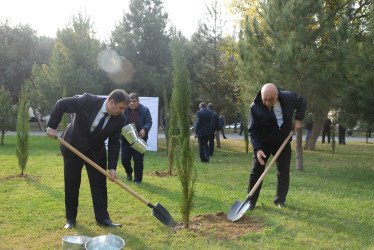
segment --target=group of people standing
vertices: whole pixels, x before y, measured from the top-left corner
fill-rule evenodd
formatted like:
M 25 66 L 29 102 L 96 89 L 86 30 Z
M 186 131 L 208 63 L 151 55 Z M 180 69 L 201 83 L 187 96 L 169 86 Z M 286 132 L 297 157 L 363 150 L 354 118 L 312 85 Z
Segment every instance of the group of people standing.
M 213 109 L 213 103 L 206 104 L 204 101 L 199 104 L 199 111 L 197 111 L 196 115 L 195 136 L 193 137 L 198 138 L 200 161 L 203 162 L 209 162 L 210 156 L 213 156 L 214 150 L 214 140 L 221 130 L 224 139 L 228 139 L 227 138 L 224 133 L 224 120 L 223 116 L 219 116 Z
M 81 96 L 66 98 L 57 101 L 51 113 L 46 134 L 51 138 L 56 138 L 57 128 L 64 113 L 75 113 L 74 119 L 62 133 L 61 138 L 63 139 L 105 170 L 109 169 L 110 181 L 118 178 L 116 170 L 120 150 L 121 148 L 121 162 L 127 174 L 127 180 L 131 181 L 134 171 L 134 184 L 140 184 L 143 176 L 143 161 L 144 155 L 134 150 L 121 133 L 123 127 L 131 123 L 135 124 L 140 138 L 147 140 L 149 131 L 152 125 L 152 120 L 148 108 L 139 103 L 139 96 L 135 93 L 127 94 L 125 90 L 116 89 L 105 98 L 86 93 Z M 121 224 L 112 223 L 107 210 L 108 205 L 106 176 L 62 145 L 60 147 L 63 156 L 64 166 L 65 201 L 65 212 L 66 220 L 65 228 L 70 229 L 75 227 L 78 210 L 78 203 L 82 169 L 85 164 L 90 185 L 95 217 L 97 224 L 109 227 L 121 227 Z M 131 157 L 134 162 L 134 170 L 131 165 Z M 107 150 L 105 144 L 108 139 L 108 145 Z

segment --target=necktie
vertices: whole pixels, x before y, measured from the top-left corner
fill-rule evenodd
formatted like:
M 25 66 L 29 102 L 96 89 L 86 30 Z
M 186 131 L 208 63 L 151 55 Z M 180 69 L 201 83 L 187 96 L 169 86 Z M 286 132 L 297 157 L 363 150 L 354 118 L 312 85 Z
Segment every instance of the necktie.
M 277 120 L 273 107 L 271 107 L 271 113 L 274 119 L 277 121 Z
M 92 133 L 94 135 L 96 135 L 102 130 L 105 120 L 108 115 L 108 114 L 109 113 L 105 112 L 103 117 L 101 119 L 96 127 Z

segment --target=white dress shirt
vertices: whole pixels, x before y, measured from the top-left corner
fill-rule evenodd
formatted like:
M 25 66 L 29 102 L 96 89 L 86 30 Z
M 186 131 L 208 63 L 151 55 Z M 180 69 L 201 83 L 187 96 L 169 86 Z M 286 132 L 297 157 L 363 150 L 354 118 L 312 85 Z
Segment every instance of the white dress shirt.
M 279 101 L 278 99 L 273 107 L 273 110 L 275 114 L 279 128 L 283 123 L 283 115 L 281 106 Z
M 104 115 L 104 113 L 108 113 L 108 116 L 107 116 L 103 125 L 103 129 L 104 129 L 107 123 L 110 118 L 110 116 L 106 109 L 106 104 L 107 100 L 106 99 L 99 111 L 95 119 L 92 124 L 91 129 L 91 131 L 92 133 L 97 126 L 99 122 Z

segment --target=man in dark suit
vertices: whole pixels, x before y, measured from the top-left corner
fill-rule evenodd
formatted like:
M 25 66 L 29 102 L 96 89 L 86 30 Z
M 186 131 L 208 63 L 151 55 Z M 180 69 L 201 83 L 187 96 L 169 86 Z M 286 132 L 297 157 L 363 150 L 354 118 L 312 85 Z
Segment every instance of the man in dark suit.
M 107 99 L 86 93 L 81 96 L 61 99 L 55 105 L 52 111 L 48 124 L 47 135 L 51 138 L 55 138 L 57 132 L 56 129 L 61 120 L 64 113 L 76 113 L 73 120 L 62 134 L 61 137 L 75 148 L 106 170 L 108 166 L 112 181 L 117 178 L 116 168 L 119 155 L 120 145 L 119 141 L 124 119 L 124 112 L 129 102 L 128 94 L 124 90 L 118 89 L 110 93 Z M 75 227 L 78 208 L 78 201 L 81 176 L 83 165 L 85 165 L 88 175 L 96 220 L 98 224 L 111 227 L 120 227 L 120 224 L 114 224 L 110 219 L 107 210 L 107 195 L 106 176 L 101 173 L 61 144 L 60 148 L 63 156 L 64 165 L 65 198 L 66 218 L 67 220 L 65 228 L 69 229 Z M 105 143 L 106 139 L 108 139 L 108 163 Z
M 199 109 L 196 114 L 196 121 L 195 134 L 195 138 L 198 137 L 199 149 L 201 162 L 209 162 L 209 158 L 210 154 L 209 152 L 208 141 L 211 134 L 211 118 L 212 116 L 211 111 L 208 110 L 207 107 L 206 103 L 203 102 L 199 104 L 200 111 Z
M 209 150 L 210 156 L 213 156 L 214 150 L 214 139 L 216 135 L 216 131 L 219 131 L 220 129 L 219 119 L 217 113 L 213 111 L 213 105 L 212 103 L 208 103 L 208 110 L 211 111 L 211 122 L 210 120 L 211 126 L 211 132 L 212 132 L 209 138 Z
M 282 91 L 272 83 L 266 83 L 258 93 L 251 105 L 248 126 L 248 130 L 250 135 L 253 151 L 252 169 L 249 177 L 248 194 L 252 189 L 265 170 L 265 165 L 270 156 L 275 154 L 292 129 L 295 133 L 301 126 L 307 106 L 306 100 L 301 96 L 289 91 Z M 286 197 L 289 189 L 291 150 L 290 139 L 276 161 L 277 169 L 277 179 L 276 194 L 273 201 L 275 205 L 280 208 L 285 206 Z M 253 210 L 256 204 L 262 185 L 262 181 L 251 198 L 249 209 Z M 293 116 L 295 119 L 293 122 Z

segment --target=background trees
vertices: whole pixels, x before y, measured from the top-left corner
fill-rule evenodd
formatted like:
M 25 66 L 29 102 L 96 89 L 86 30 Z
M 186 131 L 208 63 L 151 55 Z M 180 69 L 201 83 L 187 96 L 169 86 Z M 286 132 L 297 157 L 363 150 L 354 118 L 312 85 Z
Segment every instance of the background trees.
M 129 13 L 125 13 L 123 18 L 112 33 L 110 47 L 116 51 L 119 55 L 124 57 L 132 63 L 136 71 L 133 80 L 124 87 L 131 92 L 136 92 L 144 96 L 157 96 L 163 99 L 163 85 L 167 90 L 167 94 L 170 98 L 172 82 L 170 71 L 171 61 L 171 53 L 169 47 L 169 36 L 166 28 L 168 15 L 163 8 L 162 1 L 158 0 L 131 0 L 129 7 Z
M 337 105 L 340 90 L 344 89 L 346 79 L 350 69 L 346 67 L 346 63 L 350 58 L 351 49 L 349 45 L 352 36 L 350 24 L 355 20 L 352 13 L 357 3 L 353 1 L 311 1 L 291 0 L 289 1 L 266 1 L 262 3 L 260 13 L 261 19 L 248 17 L 244 28 L 241 33 L 239 47 L 241 63 L 240 77 L 249 85 L 249 94 L 254 96 L 254 90 L 264 83 L 273 82 L 282 88 L 296 92 L 304 96 L 308 101 L 308 110 L 314 114 L 315 120 L 313 131 L 311 137 L 306 146 L 307 149 L 314 149 L 315 142 L 320 133 L 323 121 L 327 117 L 327 113 Z

